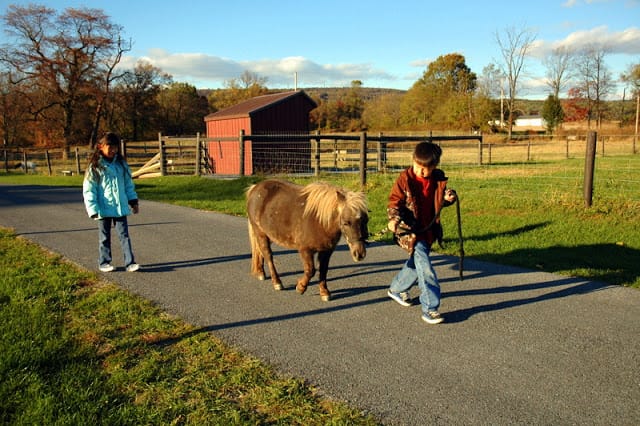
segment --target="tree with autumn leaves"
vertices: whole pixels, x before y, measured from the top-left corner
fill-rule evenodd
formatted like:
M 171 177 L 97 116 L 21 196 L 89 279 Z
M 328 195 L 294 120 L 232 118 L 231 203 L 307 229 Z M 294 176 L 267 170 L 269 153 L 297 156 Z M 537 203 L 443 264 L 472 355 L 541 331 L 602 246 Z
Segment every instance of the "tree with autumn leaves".
M 10 41 L 0 48 L 0 60 L 5 93 L 19 94 L 22 109 L 28 110 L 28 120 L 33 124 L 37 137 L 47 140 L 58 139 L 67 153 L 71 146 L 81 141 L 95 142 L 112 82 L 118 78 L 114 71 L 124 52 L 130 50 L 130 43 L 121 37 L 122 27 L 111 22 L 101 10 L 83 8 L 79 9 L 69 8 L 59 14 L 54 10 L 40 5 L 31 4 L 27 6 L 10 5 L 4 17 L 5 28 Z M 19 135 L 5 133 L 4 137 L 10 141 Z
M 123 55 L 130 50 L 131 42 L 125 39 L 122 27 L 112 22 L 101 9 L 79 8 L 68 8 L 61 12 L 41 5 L 30 4 L 26 6 L 10 5 L 2 17 L 7 38 L 0 48 L 0 130 L 5 146 L 31 146 L 62 147 L 68 156 L 71 146 L 94 145 L 105 128 L 116 131 L 127 140 L 154 137 L 158 132 L 191 134 L 204 130 L 203 118 L 209 111 L 206 98 L 199 96 L 195 87 L 185 83 L 174 83 L 171 76 L 144 62 L 138 63 L 132 71 L 117 68 Z
M 466 64 L 464 56 L 456 53 L 441 56 L 429 64 L 422 77 L 409 90 L 400 105 L 402 120 L 411 127 L 432 127 L 436 122 L 439 127 L 472 129 L 476 124 L 473 103 L 473 97 L 477 83 L 477 77 Z

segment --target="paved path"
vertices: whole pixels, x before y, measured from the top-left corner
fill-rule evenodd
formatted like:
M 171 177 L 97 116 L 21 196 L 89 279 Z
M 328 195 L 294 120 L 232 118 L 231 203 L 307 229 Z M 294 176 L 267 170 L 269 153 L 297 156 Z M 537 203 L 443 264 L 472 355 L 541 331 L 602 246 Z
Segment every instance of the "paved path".
M 343 243 L 333 256 L 328 279 L 335 299 L 327 303 L 321 301 L 314 282 L 302 297 L 293 288 L 300 269 L 297 253 L 276 246 L 276 260 L 287 290 L 274 292 L 269 283 L 256 281 L 248 275 L 250 252 L 245 219 L 142 200 L 140 215 L 130 217 L 131 233 L 137 260 L 144 267 L 140 273 L 124 273 L 118 243 L 114 244 L 114 264 L 120 268 L 106 277 L 134 293 L 156 302 L 164 309 L 277 367 L 284 373 L 305 378 L 328 396 L 339 398 L 378 416 L 386 424 L 418 425 L 437 424 L 640 425 L 640 291 L 578 279 L 467 260 L 465 281 L 458 281 L 457 259 L 437 254 L 433 259 L 442 282 L 444 323 L 434 327 L 421 322 L 419 305 L 404 309 L 386 297 L 386 286 L 403 262 L 403 252 L 394 246 L 372 245 L 364 262 L 353 263 Z M 85 268 L 96 269 L 97 231 L 94 222 L 86 217 L 79 188 L 0 185 L 0 226 L 13 227 L 17 233 L 63 255 Z

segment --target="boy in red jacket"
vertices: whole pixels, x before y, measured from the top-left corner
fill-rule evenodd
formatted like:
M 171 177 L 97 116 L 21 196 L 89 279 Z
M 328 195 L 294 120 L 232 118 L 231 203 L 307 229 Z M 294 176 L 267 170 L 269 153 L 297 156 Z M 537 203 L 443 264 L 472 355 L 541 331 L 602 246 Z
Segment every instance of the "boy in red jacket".
M 437 168 L 442 152 L 440 147 L 430 142 L 420 142 L 414 149 L 412 166 L 401 172 L 391 190 L 387 211 L 389 221 L 388 227 L 394 234 L 407 230 L 415 235 L 415 242 L 410 256 L 392 281 L 387 295 L 403 306 L 411 306 L 408 293 L 409 289 L 417 283 L 421 291 L 420 300 L 422 311 L 422 319 L 429 324 L 437 324 L 442 322 L 443 318 L 438 311 L 440 304 L 440 286 L 429 256 L 432 244 L 436 241 L 442 242 L 442 229 L 439 216 L 441 209 L 454 203 L 457 198 L 455 191 L 446 188 L 448 178 L 443 171 Z

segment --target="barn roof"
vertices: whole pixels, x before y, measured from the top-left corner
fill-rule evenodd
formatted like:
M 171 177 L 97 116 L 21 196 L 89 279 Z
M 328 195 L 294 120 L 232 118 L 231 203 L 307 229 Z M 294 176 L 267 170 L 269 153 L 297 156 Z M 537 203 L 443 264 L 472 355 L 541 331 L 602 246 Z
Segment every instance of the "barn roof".
M 291 91 L 289 92 L 283 92 L 259 96 L 250 99 L 230 107 L 205 116 L 205 121 L 208 121 L 223 118 L 227 118 L 246 117 L 252 114 L 296 96 L 304 96 L 314 109 L 318 105 L 303 91 Z

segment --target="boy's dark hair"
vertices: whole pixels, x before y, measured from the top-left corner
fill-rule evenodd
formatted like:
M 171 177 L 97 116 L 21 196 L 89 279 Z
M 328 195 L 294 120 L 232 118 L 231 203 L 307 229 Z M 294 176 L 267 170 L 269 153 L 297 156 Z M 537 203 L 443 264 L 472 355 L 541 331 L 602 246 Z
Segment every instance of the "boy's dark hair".
M 440 159 L 442 152 L 441 147 L 437 145 L 430 142 L 419 142 L 415 147 L 413 155 L 413 160 L 418 164 L 424 167 L 432 167 L 436 166 L 440 163 Z

